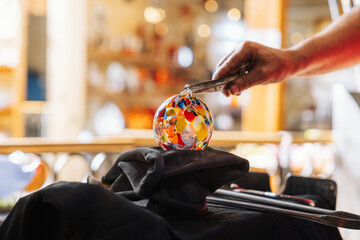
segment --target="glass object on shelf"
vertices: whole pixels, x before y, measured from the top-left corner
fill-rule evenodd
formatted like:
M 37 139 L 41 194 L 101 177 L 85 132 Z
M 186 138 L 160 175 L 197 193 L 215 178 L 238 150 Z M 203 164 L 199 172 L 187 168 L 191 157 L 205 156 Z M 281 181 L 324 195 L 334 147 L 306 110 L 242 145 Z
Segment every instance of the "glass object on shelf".
M 186 89 L 181 93 L 171 97 L 164 101 L 162 105 L 158 109 L 155 115 L 153 125 L 153 129 L 156 140 L 163 150 L 168 150 L 172 149 L 183 150 L 202 150 L 206 148 L 211 138 L 213 130 L 213 121 L 211 113 L 207 106 L 188 89 Z
M 44 118 L 43 114 L 39 113 L 25 113 L 24 116 L 26 121 L 25 122 L 25 136 L 28 137 L 41 137 L 43 134 L 43 126 Z
M 236 144 L 236 148 L 230 151 L 235 154 L 244 158 L 248 159 L 251 168 L 266 170 L 269 175 L 274 175 L 277 171 L 279 166 L 278 161 L 278 150 L 276 145 L 272 144 L 258 144 L 244 143 Z
M 314 170 L 313 161 L 314 145 L 310 143 L 305 143 L 307 144 L 299 145 L 293 145 L 290 154 L 290 162 L 289 166 L 292 173 L 307 177 L 311 175 L 312 174 Z
M 126 70 L 120 63 L 116 62 L 113 62 L 108 65 L 106 73 L 107 79 L 107 89 L 110 91 L 121 92 L 124 90 L 127 76 L 127 72 Z
M 50 169 L 48 165 L 43 161 L 40 158 L 40 157 L 34 154 L 26 153 L 26 156 L 36 162 L 39 163 L 38 166 L 35 171 L 35 174 L 30 183 L 26 186 L 24 190 L 29 191 L 34 191 L 42 187 L 45 183 L 50 173 Z
M 127 115 L 128 121 L 128 127 L 131 129 L 151 129 L 152 127 L 154 114 L 154 110 L 149 108 L 135 108 L 131 110 L 130 110 Z
M 170 74 L 168 70 L 169 69 L 163 68 L 162 69 L 158 69 L 155 71 L 155 75 L 154 78 L 155 82 L 159 85 L 165 85 L 169 82 Z
M 139 90 L 141 86 L 141 84 L 139 80 L 139 70 L 136 68 L 132 67 L 127 70 L 126 86 L 126 90 L 130 93 L 135 93 L 139 92 Z
M 125 126 L 125 122 L 124 117 L 121 111 L 116 104 L 115 104 L 111 102 L 107 102 L 97 111 L 94 117 L 93 121 L 95 132 L 100 136 L 113 136 L 121 133 Z
M 235 125 L 235 121 L 233 117 L 230 114 L 226 113 L 219 113 L 215 118 L 215 124 L 217 129 L 222 130 L 231 130 Z
M 102 73 L 99 68 L 98 64 L 95 62 L 90 62 L 88 65 L 88 74 L 89 84 L 94 87 L 98 87 L 102 86 L 102 85 L 104 81 L 104 77 Z
M 88 176 L 91 172 L 90 168 L 90 164 L 89 162 L 83 154 L 76 153 L 72 154 L 64 153 L 59 156 L 56 161 L 53 168 L 55 175 L 55 180 L 58 181 L 67 181 L 82 182 L 86 182 L 87 175 Z
M 7 156 L 5 155 L 0 155 L 0 198 L 5 197 L 15 192 L 26 190 L 32 190 L 36 187 L 41 187 L 45 181 L 41 181 L 38 179 L 41 173 L 39 169 L 41 162 L 40 158 L 33 154 L 26 153 L 26 154 L 20 151 L 16 151 Z

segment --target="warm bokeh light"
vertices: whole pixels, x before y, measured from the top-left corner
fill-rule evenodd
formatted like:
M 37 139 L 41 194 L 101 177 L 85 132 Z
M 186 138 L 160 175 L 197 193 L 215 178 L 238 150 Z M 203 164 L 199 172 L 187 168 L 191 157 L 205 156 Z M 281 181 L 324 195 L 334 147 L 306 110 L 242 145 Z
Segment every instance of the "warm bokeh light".
M 305 129 L 304 135 L 305 139 L 310 140 L 314 140 L 319 139 L 320 135 L 320 131 L 317 129 L 307 129 L 306 131 Z
M 155 27 L 155 32 L 159 35 L 166 35 L 168 32 L 168 25 L 166 23 L 162 22 L 158 24 Z
M 237 8 L 233 8 L 229 10 L 227 16 L 230 21 L 234 21 L 234 22 L 239 20 L 241 18 L 241 14 L 240 10 L 237 9 Z
M 168 82 L 170 77 L 170 73 L 169 73 L 168 69 L 164 68 L 160 69 L 158 69 L 155 71 L 154 78 L 155 82 L 159 85 L 166 85 Z
M 205 3 L 205 7 L 206 11 L 210 12 L 211 13 L 216 12 L 218 8 L 218 5 L 216 1 L 214 0 L 207 0 Z
M 197 28 L 197 32 L 200 37 L 205 38 L 209 37 L 211 33 L 211 29 L 210 26 L 209 26 L 206 24 L 202 24 Z
M 166 15 L 166 11 L 160 8 L 148 7 L 144 10 L 144 14 L 145 20 L 153 24 L 157 24 L 161 22 L 161 21 L 165 19 Z
M 304 40 L 304 35 L 299 32 L 295 32 L 293 33 L 292 33 L 290 37 L 291 43 L 295 45 L 296 44 Z
M 157 10 L 161 17 L 161 21 L 162 21 L 166 18 L 166 14 L 165 10 L 161 8 L 157 8 L 156 10 Z

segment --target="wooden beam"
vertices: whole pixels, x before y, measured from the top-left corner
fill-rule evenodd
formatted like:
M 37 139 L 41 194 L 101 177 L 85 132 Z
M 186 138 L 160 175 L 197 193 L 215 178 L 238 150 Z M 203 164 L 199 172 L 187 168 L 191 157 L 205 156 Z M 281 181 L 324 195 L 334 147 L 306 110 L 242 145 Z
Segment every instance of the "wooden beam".
M 151 147 L 158 146 L 154 138 L 153 131 L 149 129 L 124 129 L 122 133 L 116 137 L 107 138 L 95 137 L 84 142 L 82 142 L 75 138 L 18 138 L 0 139 L 0 154 L 9 154 L 17 150 L 34 153 L 59 152 L 117 152 L 142 147 Z M 255 132 L 233 131 L 215 131 L 209 146 L 217 148 L 234 148 L 237 144 L 242 143 L 265 144 L 265 143 L 274 144 L 280 144 L 281 136 L 278 132 L 269 132 L 265 133 Z M 316 135 L 310 136 L 304 132 L 289 132 L 292 136 L 292 142 L 297 144 L 308 143 L 318 143 L 327 144 L 332 142 L 332 131 L 320 131 L 316 130 Z
M 87 34 L 86 30 L 87 20 L 87 0 L 79 0 L 75 1 L 71 0 L 48 0 L 47 5 L 47 71 L 47 103 L 46 110 L 47 120 L 46 133 L 48 137 L 76 137 L 83 128 L 85 124 L 86 84 L 86 58 Z
M 26 0 L 20 1 L 21 11 L 21 24 L 19 36 L 19 47 L 20 51 L 19 62 L 18 66 L 16 66 L 13 74 L 13 102 L 11 110 L 12 120 L 12 125 L 11 129 L 12 137 L 25 137 L 25 120 L 24 116 L 22 112 L 22 104 L 26 97 L 27 70 L 27 49 L 28 23 L 27 4 Z
M 272 84 L 264 86 L 257 86 L 250 89 L 251 93 L 251 99 L 249 105 L 243 108 L 242 121 L 242 130 L 247 131 L 277 131 L 283 129 L 283 110 L 284 92 L 285 86 L 283 82 L 278 84 Z M 250 29 L 278 29 L 282 34 L 282 44 L 284 41 L 285 16 L 286 4 L 286 0 L 245 0 L 245 20 Z

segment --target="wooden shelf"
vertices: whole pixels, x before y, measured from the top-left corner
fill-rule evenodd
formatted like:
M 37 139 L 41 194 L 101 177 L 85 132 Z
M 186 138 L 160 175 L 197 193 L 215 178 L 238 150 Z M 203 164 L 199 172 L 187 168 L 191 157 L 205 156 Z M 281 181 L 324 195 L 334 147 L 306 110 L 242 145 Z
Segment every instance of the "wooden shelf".
M 116 152 L 128 150 L 140 147 L 151 147 L 158 146 L 154 138 L 153 131 L 150 129 L 143 129 L 139 130 L 131 129 L 124 129 L 122 133 L 116 137 L 104 138 L 95 137 L 90 142 L 82 142 L 72 139 L 59 139 L 37 138 L 12 138 L 0 140 L 0 154 L 8 154 L 17 150 L 34 153 L 57 152 Z M 269 133 L 259 132 L 221 131 L 215 131 L 209 146 L 214 147 L 218 147 L 231 148 L 240 143 L 253 143 L 262 144 L 266 143 L 275 144 L 279 144 L 282 136 L 277 132 L 267 132 Z M 316 138 L 310 139 L 304 136 L 304 132 L 291 132 L 293 139 L 293 143 L 320 143 L 324 144 L 332 142 L 331 131 L 320 131 Z
M 170 96 L 180 93 L 183 89 L 184 85 L 180 85 L 169 87 L 160 87 L 162 86 L 157 87 L 155 91 L 150 93 L 151 92 L 146 92 L 130 93 L 125 91 L 119 92 L 111 92 L 104 89 L 100 87 L 96 88 L 97 87 L 88 86 L 87 91 L 88 98 L 99 98 L 109 100 L 116 102 L 120 102 L 128 104 L 130 102 L 133 104 L 139 104 L 144 106 L 148 104 L 154 105 L 154 103 L 161 104 L 166 99 Z
M 11 112 L 11 107 L 5 107 L 7 108 L 0 109 L 0 115 L 9 115 Z
M 27 114 L 41 114 L 43 113 L 43 109 L 45 104 L 45 101 L 24 101 L 22 104 L 22 113 Z
M 115 139 L 95 138 L 89 142 L 81 142 L 77 140 L 71 139 L 60 139 L 38 138 L 9 138 L 5 139 L 0 139 L 0 154 L 9 154 L 15 151 L 19 150 L 25 152 L 35 153 L 60 152 L 104 152 L 102 151 L 111 152 L 115 152 L 127 150 L 131 149 L 133 145 L 133 141 L 130 139 L 119 138 Z
M 137 66 L 142 66 L 151 69 L 158 69 L 165 68 L 173 72 L 185 73 L 190 74 L 194 76 L 198 76 L 203 77 L 207 75 L 207 72 L 194 66 L 186 68 L 180 67 L 182 66 L 177 66 L 166 59 L 161 59 L 148 54 L 136 55 L 125 54 L 121 51 L 113 51 L 102 49 L 88 49 L 87 55 L 89 61 L 118 61 L 126 65 Z
M 0 66 L 0 73 L 10 73 L 14 71 L 16 69 L 6 66 Z
M 278 132 L 255 132 L 233 131 L 219 131 L 214 131 L 214 132 L 209 146 L 218 147 L 233 147 L 240 143 L 249 143 L 262 144 L 266 143 L 273 144 L 279 144 L 281 140 L 281 134 Z M 124 137 L 129 136 L 133 139 L 135 147 L 153 146 L 157 146 L 152 129 L 125 129 L 119 137 Z M 332 142 L 332 131 L 318 131 L 317 137 L 310 138 L 305 136 L 303 132 L 290 132 L 293 138 L 292 142 L 297 144 L 308 143 L 322 143 L 324 144 Z

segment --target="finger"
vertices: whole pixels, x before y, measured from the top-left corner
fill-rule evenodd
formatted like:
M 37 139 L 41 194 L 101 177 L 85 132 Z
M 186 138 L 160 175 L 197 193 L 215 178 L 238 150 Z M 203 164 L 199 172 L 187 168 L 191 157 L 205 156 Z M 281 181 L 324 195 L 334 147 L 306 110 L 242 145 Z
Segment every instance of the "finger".
M 232 59 L 232 55 L 231 55 L 227 57 L 221 65 L 217 68 L 212 77 L 212 79 L 216 79 L 230 75 L 233 70 L 232 71 L 233 65 L 234 64 L 230 62 L 229 59 Z
M 240 67 L 241 66 L 246 63 L 250 62 L 253 53 L 251 48 L 244 44 L 243 44 L 238 47 L 236 51 L 234 51 L 231 55 L 230 54 L 218 69 L 217 67 L 217 69 L 213 75 L 213 79 L 216 79 L 227 76 L 233 73 L 238 71 Z
M 227 97 L 229 97 L 231 95 L 229 91 L 227 90 L 222 91 L 222 93 Z
M 241 93 L 237 85 L 235 84 L 233 84 L 229 89 L 230 94 L 235 95 L 237 95 Z
M 223 57 L 222 58 L 218 63 L 217 62 L 216 68 L 219 68 L 228 58 L 230 56 L 234 53 L 235 50 L 232 50 L 230 53 Z

